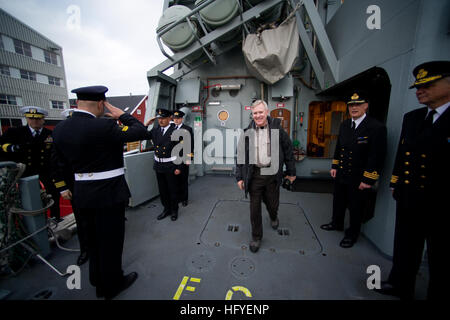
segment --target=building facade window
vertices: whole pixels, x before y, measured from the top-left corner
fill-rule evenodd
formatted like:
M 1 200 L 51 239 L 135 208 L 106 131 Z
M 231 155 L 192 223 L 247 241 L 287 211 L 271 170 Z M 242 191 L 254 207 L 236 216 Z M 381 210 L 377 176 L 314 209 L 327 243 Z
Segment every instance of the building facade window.
M 3 75 L 7 76 L 11 76 L 10 72 L 10 68 L 8 66 L 4 65 L 0 65 L 0 74 Z
M 0 104 L 14 105 L 18 105 L 16 97 L 11 95 L 1 94 L 0 95 Z
M 61 79 L 60 79 L 56 77 L 48 76 L 48 83 L 51 85 L 57 86 L 61 86 Z
M 4 50 L 5 49 L 2 36 L 0 33 L 0 49 Z
M 34 81 L 36 81 L 36 73 L 30 71 L 24 70 L 21 69 L 20 72 L 21 78 L 24 79 Z
M 31 47 L 30 44 L 28 44 L 22 41 L 15 39 L 13 39 L 15 50 L 16 53 L 30 57 L 32 57 Z
M 45 62 L 50 63 L 56 65 L 58 65 L 57 55 L 55 53 L 44 50 L 44 52 Z
M 55 109 L 64 109 L 64 102 L 60 101 L 58 101 L 52 100 L 51 103 L 52 108 Z

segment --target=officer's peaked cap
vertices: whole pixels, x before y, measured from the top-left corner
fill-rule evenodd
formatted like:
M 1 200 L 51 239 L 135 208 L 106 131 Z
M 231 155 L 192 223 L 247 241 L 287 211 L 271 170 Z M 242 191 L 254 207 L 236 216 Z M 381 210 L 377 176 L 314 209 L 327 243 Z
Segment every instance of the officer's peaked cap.
M 76 94 L 78 100 L 99 101 L 104 100 L 106 99 L 105 94 L 108 90 L 108 88 L 104 86 L 90 86 L 86 87 L 83 87 L 75 89 L 74 88 L 71 92 Z
M 176 118 L 182 118 L 186 115 L 185 114 L 183 111 L 177 110 L 173 112 L 173 117 Z
M 163 118 L 170 117 L 172 114 L 172 112 L 166 109 L 161 108 L 157 108 L 159 109 L 156 109 L 156 118 Z
M 347 104 L 360 104 L 364 103 L 369 102 L 368 96 L 367 92 L 366 92 L 362 90 L 355 90 L 350 93 L 350 94 L 347 101 Z
M 426 84 L 429 84 L 445 77 L 450 76 L 450 61 L 431 61 L 420 64 L 413 69 L 413 74 L 415 78 L 415 82 L 409 87 L 410 89 L 416 87 L 416 88 Z
M 27 106 L 20 108 L 20 111 L 26 118 L 30 118 L 41 119 L 47 116 L 48 116 L 48 111 L 45 109 L 41 107 L 33 106 Z

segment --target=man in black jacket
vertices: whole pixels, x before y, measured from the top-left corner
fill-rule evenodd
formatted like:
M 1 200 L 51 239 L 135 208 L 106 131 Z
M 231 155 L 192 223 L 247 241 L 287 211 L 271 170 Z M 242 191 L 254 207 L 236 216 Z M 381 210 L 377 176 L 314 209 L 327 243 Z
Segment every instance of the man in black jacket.
M 173 120 L 177 130 L 184 129 L 188 131 L 190 138 L 190 153 L 184 156 L 184 160 L 180 166 L 181 173 L 177 176 L 179 191 L 179 200 L 182 204 L 182 206 L 188 206 L 188 185 L 189 171 L 189 167 L 194 156 L 194 146 L 193 131 L 191 127 L 183 123 L 183 118 L 185 115 L 184 111 L 178 110 L 173 112 Z M 183 143 L 183 139 L 180 138 L 181 143 Z
M 72 199 L 73 203 L 87 221 L 88 229 L 89 271 L 90 283 L 96 287 L 98 297 L 103 297 L 111 299 L 134 283 L 138 275 L 134 272 L 124 276 L 122 268 L 122 257 L 125 228 L 125 209 L 131 194 L 124 176 L 123 144 L 127 142 L 147 139 L 147 129 L 137 119 L 106 102 L 105 93 L 108 89 L 103 86 L 92 86 L 72 90 L 77 96 L 77 107 L 71 117 L 58 124 L 54 130 L 54 143 L 57 167 L 58 172 L 71 172 L 74 178 L 73 194 L 69 189 L 60 191 L 65 199 Z M 108 110 L 106 115 L 113 119 L 103 118 L 104 110 Z M 117 126 L 117 120 L 121 120 L 122 126 Z M 63 177 L 55 183 L 60 183 L 64 182 Z
M 449 223 L 448 212 L 448 184 L 450 177 L 448 167 L 450 160 L 450 61 L 431 61 L 419 65 L 412 71 L 416 82 L 409 88 L 416 88 L 417 101 L 426 106 L 409 112 L 404 115 L 401 133 L 391 179 L 391 185 L 393 196 L 397 203 L 393 259 L 393 265 L 387 282 L 382 282 L 381 289 L 374 289 L 382 294 L 396 295 L 403 299 L 414 299 L 416 277 L 423 257 L 424 244 L 426 241 L 429 273 L 428 299 L 445 299 L 449 284 L 446 257 L 448 240 L 447 236 Z
M 51 208 L 51 215 L 57 222 L 61 222 L 59 203 L 60 196 L 51 180 L 51 149 L 53 144 L 52 131 L 44 127 L 45 117 L 49 114 L 44 108 L 32 106 L 27 106 L 20 109 L 27 121 L 27 126 L 8 129 L 0 139 L 1 152 L 4 153 L 5 158 L 12 161 L 22 163 L 26 165 L 25 171 L 22 177 L 28 177 L 34 175 L 39 175 L 40 180 L 46 189 L 47 193 L 51 195 L 55 203 Z
M 340 243 L 341 248 L 351 248 L 358 239 L 363 218 L 364 205 L 368 199 L 370 190 L 378 179 L 384 164 L 386 149 L 386 141 L 387 131 L 385 126 L 378 121 L 366 115 L 369 106 L 368 97 L 363 93 L 358 91 L 353 93 L 348 102 L 348 108 L 351 118 L 346 120 L 341 124 L 331 169 L 330 174 L 335 180 L 332 221 L 327 224 L 321 225 L 322 229 L 329 231 L 334 230 L 343 230 L 345 213 L 348 207 L 350 214 L 350 226 L 345 232 L 345 236 Z
M 177 177 L 181 172 L 181 166 L 174 163 L 178 156 L 172 154 L 172 150 L 179 141 L 172 141 L 172 134 L 176 129 L 175 123 L 170 123 L 170 118 L 173 112 L 159 107 L 156 111 L 156 116 L 159 126 L 154 126 L 148 133 L 147 139 L 152 141 L 155 148 L 153 169 L 155 170 L 161 202 L 164 208 L 162 213 L 158 215 L 157 220 L 161 220 L 170 215 L 172 221 L 178 220 L 178 211 L 179 193 L 177 181 Z M 146 125 L 152 124 L 156 118 L 152 118 L 147 121 Z
M 281 126 L 281 120 L 268 117 L 269 112 L 266 101 L 258 100 L 252 104 L 251 110 L 253 119 L 247 128 L 241 136 L 238 147 L 238 156 L 236 168 L 236 178 L 238 186 L 241 190 L 245 190 L 245 196 L 250 193 L 250 217 L 252 228 L 252 240 L 250 243 L 250 250 L 255 253 L 259 250 L 263 234 L 261 208 L 261 201 L 265 203 L 270 216 L 272 228 L 276 230 L 279 225 L 278 213 L 279 201 L 279 192 L 283 177 L 283 164 L 286 164 L 287 170 L 287 177 L 292 183 L 296 177 L 295 163 L 293 153 L 293 146 L 288 134 Z

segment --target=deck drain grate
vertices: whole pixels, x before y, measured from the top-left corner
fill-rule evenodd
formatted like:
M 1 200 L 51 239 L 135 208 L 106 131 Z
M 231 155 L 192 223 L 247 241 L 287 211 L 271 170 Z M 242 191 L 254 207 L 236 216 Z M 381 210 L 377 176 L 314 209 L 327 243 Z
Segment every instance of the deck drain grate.
M 290 233 L 289 229 L 283 228 L 281 228 L 277 230 L 278 234 L 281 236 L 289 236 L 290 234 Z
M 238 232 L 239 230 L 239 225 L 228 225 L 227 231 L 230 232 Z

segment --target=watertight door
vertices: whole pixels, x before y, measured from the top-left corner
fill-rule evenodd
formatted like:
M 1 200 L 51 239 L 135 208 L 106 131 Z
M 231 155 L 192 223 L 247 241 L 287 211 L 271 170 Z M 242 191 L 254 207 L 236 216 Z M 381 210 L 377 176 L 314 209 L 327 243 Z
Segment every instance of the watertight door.
M 232 173 L 236 158 L 236 149 L 239 131 L 241 127 L 241 104 L 238 102 L 229 102 L 225 101 L 214 104 L 208 104 L 206 111 L 206 130 L 204 133 L 204 142 L 203 159 L 205 163 L 205 170 L 212 172 L 227 172 Z

